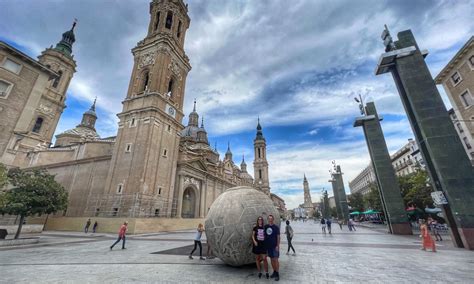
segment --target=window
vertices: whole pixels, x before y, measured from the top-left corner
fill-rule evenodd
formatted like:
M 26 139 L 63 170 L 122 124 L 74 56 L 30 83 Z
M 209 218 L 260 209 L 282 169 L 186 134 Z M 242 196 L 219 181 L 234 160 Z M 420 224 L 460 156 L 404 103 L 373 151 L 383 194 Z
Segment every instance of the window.
M 160 209 L 155 209 L 155 211 L 154 216 L 157 217 L 158 217 L 160 213 Z
M 172 93 L 173 89 L 174 80 L 172 78 L 169 82 L 168 87 L 168 93 Z
M 136 125 L 136 119 L 134 118 L 133 117 L 130 121 L 130 127 L 135 127 Z
M 171 11 L 168 11 L 166 19 L 165 27 L 168 29 L 171 29 L 172 25 L 173 17 L 173 15 Z
M 180 38 L 181 33 L 182 23 L 180 20 L 178 24 L 177 34 L 177 38 Z
M 57 72 L 59 76 L 53 81 L 53 88 L 57 88 L 61 79 L 62 75 L 63 74 L 61 70 Z
M 472 147 L 469 142 L 467 137 L 463 137 L 463 140 L 465 144 L 467 149 L 471 149 Z
M 100 208 L 96 208 L 95 213 L 96 218 L 98 215 L 99 217 L 100 209 Z
M 262 170 L 259 170 L 259 179 L 262 179 Z
M 43 123 L 43 118 L 39 117 L 36 120 L 36 121 L 33 127 L 32 132 L 37 133 L 39 133 Z
M 451 77 L 453 84 L 453 85 L 457 85 L 462 79 L 459 73 L 459 72 L 456 71 Z
M 474 70 L 474 55 L 473 55 L 469 58 L 469 62 L 471 66 L 471 68 L 473 68 Z
M 166 157 L 167 157 L 167 149 L 164 149 L 163 152 L 163 156 Z
M 169 124 L 167 128 L 168 132 L 171 132 L 171 126 Z
M 128 153 L 132 152 L 131 151 L 132 145 L 132 143 L 127 143 L 126 146 L 125 152 Z
M 2 67 L 16 74 L 20 74 L 19 73 L 21 69 L 21 65 L 7 58 L 3 63 Z
M 473 100 L 471 96 L 467 90 L 465 92 L 460 95 L 461 99 L 461 100 L 466 108 L 467 107 L 468 107 L 472 105 L 473 104 Z
M 158 29 L 160 20 L 160 12 L 158 11 L 156 15 L 156 17 L 154 29 L 156 31 Z
M 123 184 L 121 183 L 117 185 L 117 192 L 116 190 L 117 194 L 121 194 L 123 190 Z
M 162 188 L 160 186 L 158 189 L 158 195 L 161 195 Z
M 464 131 L 460 123 L 456 123 L 456 125 L 460 133 L 463 133 Z
M 148 89 L 149 79 L 149 73 L 150 72 L 146 71 L 143 76 L 142 91 L 146 91 Z
M 117 216 L 118 210 L 118 208 L 113 208 L 112 216 Z
M 8 83 L 9 82 L 1 81 L 0 79 L 0 98 L 6 98 L 8 95 L 12 87 L 12 84 Z
M 258 158 L 261 158 L 261 152 L 260 148 L 256 149 L 258 150 Z

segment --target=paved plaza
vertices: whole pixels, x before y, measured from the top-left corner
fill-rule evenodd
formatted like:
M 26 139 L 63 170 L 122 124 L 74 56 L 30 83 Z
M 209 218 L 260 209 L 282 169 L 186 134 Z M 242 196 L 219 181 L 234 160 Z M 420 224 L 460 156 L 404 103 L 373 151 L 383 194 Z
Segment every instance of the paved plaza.
M 220 282 L 247 283 L 265 283 L 273 280 L 258 279 L 256 269 L 252 266 L 237 268 L 227 266 L 218 259 L 200 260 L 197 256 L 192 260 L 186 256 L 192 248 L 194 232 L 188 231 L 129 236 L 127 240 L 127 250 L 121 250 L 119 245 L 110 252 L 109 247 L 117 236 L 106 234 L 85 234 L 69 232 L 46 232 L 42 234 L 40 244 L 20 247 L 0 249 L 0 283 L 76 282 L 106 283 L 147 282 L 216 283 Z M 424 282 L 455 283 L 474 283 L 474 254 L 470 251 L 454 248 L 450 240 L 440 242 L 437 253 L 420 251 L 420 239 L 416 236 L 394 236 L 383 232 L 380 228 L 372 229 L 359 226 L 356 232 L 349 232 L 345 226 L 341 232 L 337 224 L 333 228 L 333 235 L 322 234 L 319 225 L 309 222 L 296 222 L 292 224 L 295 231 L 294 246 L 297 251 L 296 255 L 286 255 L 286 239 L 282 238 L 281 254 L 280 283 L 348 282 L 357 283 L 365 282 L 380 283 L 420 283 Z

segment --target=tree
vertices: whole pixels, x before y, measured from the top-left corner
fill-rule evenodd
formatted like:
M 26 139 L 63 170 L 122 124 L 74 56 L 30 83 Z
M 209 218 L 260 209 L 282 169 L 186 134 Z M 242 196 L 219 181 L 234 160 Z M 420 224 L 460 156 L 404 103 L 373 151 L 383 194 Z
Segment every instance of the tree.
M 364 196 L 364 200 L 365 208 L 367 208 L 383 212 L 383 209 L 379 191 L 377 187 L 374 183 L 369 184 L 370 190 L 368 194 Z
M 0 163 L 0 192 L 3 188 L 3 187 L 7 185 L 8 183 L 7 169 L 6 168 L 3 164 Z
M 405 176 L 399 177 L 399 181 L 402 195 L 404 202 L 406 206 L 413 205 L 418 208 L 422 209 L 433 205 L 433 201 L 431 196 L 432 188 L 428 181 L 429 177 L 427 172 L 418 168 L 415 172 Z
M 320 219 L 321 215 L 319 211 L 317 210 L 316 209 L 313 213 L 313 217 L 318 219 L 319 217 Z
M 337 211 L 336 207 L 330 207 L 330 214 L 329 218 L 332 217 L 338 217 L 337 212 Z
M 11 169 L 8 173 L 9 181 L 13 188 L 2 193 L 0 200 L 4 200 L 0 204 L 0 214 L 20 215 L 20 220 L 18 229 L 15 235 L 15 240 L 19 237 L 25 217 L 37 214 L 50 214 L 61 210 L 65 210 L 67 206 L 68 194 L 60 184 L 54 180 L 54 176 L 49 174 L 44 170 L 34 170 L 32 171 L 16 169 Z
M 352 194 L 349 197 L 349 204 L 353 210 L 358 211 L 364 211 L 364 200 L 363 195 L 359 192 Z

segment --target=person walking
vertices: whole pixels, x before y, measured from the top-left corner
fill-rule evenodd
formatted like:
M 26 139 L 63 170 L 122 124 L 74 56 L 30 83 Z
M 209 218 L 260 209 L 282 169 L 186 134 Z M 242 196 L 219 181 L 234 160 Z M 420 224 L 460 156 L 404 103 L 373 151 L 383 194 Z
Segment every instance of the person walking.
M 326 231 L 326 222 L 324 218 L 321 218 L 321 221 L 320 222 L 322 231 L 325 235 Z
M 192 256 L 198 246 L 199 246 L 199 250 L 200 260 L 204 260 L 206 259 L 202 257 L 202 244 L 201 242 L 202 232 L 205 232 L 203 224 L 199 223 L 194 241 L 194 247 L 189 256 L 190 259 L 194 259 L 193 258 Z
M 351 219 L 353 218 L 349 219 L 348 224 L 349 230 L 352 231 L 356 231 L 355 225 L 353 219 Z
M 84 232 L 87 233 L 88 233 L 90 225 L 91 225 L 91 219 L 88 219 L 84 228 Z
M 442 241 L 442 238 L 440 234 L 439 235 L 438 223 L 435 219 L 429 218 L 429 226 L 433 235 L 435 236 L 437 242 L 438 241 Z
M 93 226 L 93 233 L 97 233 L 96 232 L 98 226 L 98 223 L 96 220 Z
M 290 223 L 288 220 L 286 221 L 285 234 L 287 238 L 288 245 L 287 256 L 289 253 L 291 248 L 293 251 L 293 255 L 297 254 L 296 253 L 294 248 L 292 245 L 292 239 L 294 235 L 294 232 L 291 226 L 290 227 Z
M 267 251 L 265 245 L 265 229 L 263 217 L 259 216 L 257 219 L 257 223 L 253 229 L 252 238 L 253 246 L 252 251 L 256 257 L 256 264 L 258 272 L 258 277 L 261 278 L 262 276 L 261 263 L 263 260 L 263 266 L 265 273 L 267 279 L 269 279 L 268 267 L 267 256 Z
M 327 230 L 328 228 L 328 233 L 331 234 L 331 227 L 332 221 L 331 223 L 331 218 L 329 218 L 326 220 Z
M 426 248 L 429 248 L 433 251 L 431 252 L 436 252 L 436 245 L 434 240 L 432 239 L 430 234 L 425 220 L 423 219 L 421 219 L 419 220 L 420 224 L 420 231 L 421 235 L 420 236 L 422 239 L 422 250 L 426 251 Z
M 339 219 L 338 222 L 341 232 L 342 231 L 343 223 L 343 221 Z
M 278 261 L 279 256 L 280 236 L 280 230 L 278 226 L 274 223 L 274 219 L 273 215 L 268 215 L 268 224 L 264 226 L 266 235 L 265 238 L 265 242 L 267 250 L 267 253 L 271 260 L 271 264 L 273 269 L 273 274 L 269 277 L 275 279 L 275 281 L 279 281 L 279 259 Z
M 110 245 L 110 250 L 112 250 L 114 246 L 122 240 L 122 249 L 127 249 L 125 248 L 126 232 L 128 228 L 128 223 L 126 220 L 121 226 L 119 230 L 118 237 L 118 238 L 115 243 L 111 246 Z

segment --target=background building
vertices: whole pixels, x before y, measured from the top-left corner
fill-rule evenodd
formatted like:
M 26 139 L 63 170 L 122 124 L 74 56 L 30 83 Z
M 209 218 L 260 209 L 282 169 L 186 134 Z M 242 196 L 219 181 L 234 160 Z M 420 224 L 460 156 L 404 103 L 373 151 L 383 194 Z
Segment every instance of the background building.
M 358 193 L 362 193 L 360 194 L 365 195 L 369 193 L 370 189 L 370 185 L 376 183 L 375 173 L 371 164 L 370 164 L 357 175 L 353 180 L 349 181 L 349 185 L 351 194 Z
M 473 35 L 441 71 L 435 78 L 436 84 L 442 84 L 450 101 L 453 108 L 450 114 L 452 120 L 463 144 L 465 150 L 474 166 L 474 151 L 473 147 L 474 143 L 473 136 L 474 138 L 474 37 Z

